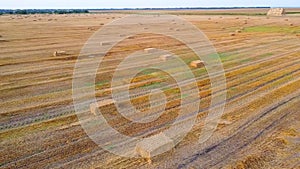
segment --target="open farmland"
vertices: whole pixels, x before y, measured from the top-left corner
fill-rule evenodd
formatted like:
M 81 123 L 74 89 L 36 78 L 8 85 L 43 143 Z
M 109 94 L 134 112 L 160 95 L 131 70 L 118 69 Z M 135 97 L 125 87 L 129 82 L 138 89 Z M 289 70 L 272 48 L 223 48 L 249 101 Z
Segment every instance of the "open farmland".
M 91 140 L 82 128 L 75 113 L 72 96 L 72 80 L 75 63 L 84 44 L 97 30 L 116 19 L 126 16 L 128 12 L 81 14 L 55 15 L 0 15 L 0 147 L 0 168 L 299 168 L 300 108 L 300 17 L 295 14 L 279 17 L 269 17 L 254 14 L 262 12 L 248 9 L 249 16 L 240 13 L 246 11 L 232 11 L 233 15 L 210 14 L 199 14 L 195 11 L 173 12 L 190 22 L 204 32 L 216 49 L 223 64 L 227 83 L 227 99 L 226 105 L 222 119 L 212 137 L 206 143 L 198 144 L 198 139 L 210 106 L 211 94 L 210 81 L 204 68 L 190 68 L 197 80 L 201 102 L 197 123 L 185 138 L 173 150 L 154 157 L 151 165 L 144 159 L 123 158 L 112 154 L 100 147 Z M 184 44 L 164 36 L 147 33 L 129 37 L 116 46 L 107 54 L 95 80 L 95 84 L 87 84 L 87 86 L 95 86 L 97 99 L 109 98 L 111 78 L 114 69 L 125 56 L 137 50 L 153 47 L 172 51 L 182 58 L 188 65 L 194 59 Z M 131 136 L 146 132 L 150 128 L 153 133 L 164 130 L 178 114 L 176 110 L 180 103 L 178 86 L 174 85 L 164 91 L 167 98 L 166 112 L 154 122 L 144 124 L 132 123 L 114 112 L 105 114 L 110 124 L 123 134 Z M 154 70 L 144 70 L 133 79 L 124 79 L 131 82 L 130 90 L 134 93 L 135 89 L 148 87 L 159 88 L 163 84 L 175 84 L 175 80 Z M 147 96 L 143 95 L 134 98 L 131 103 L 142 110 L 146 110 L 149 105 Z M 53 57 L 54 51 L 66 51 L 63 55 Z M 217 90 L 219 94 L 226 91 Z M 300 11 L 294 8 L 292 12 Z

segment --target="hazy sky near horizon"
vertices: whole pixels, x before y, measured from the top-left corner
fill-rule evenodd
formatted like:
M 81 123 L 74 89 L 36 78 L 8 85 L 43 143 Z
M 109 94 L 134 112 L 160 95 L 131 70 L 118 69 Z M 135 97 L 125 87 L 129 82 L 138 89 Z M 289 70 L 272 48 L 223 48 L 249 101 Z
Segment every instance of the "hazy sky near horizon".
M 257 6 L 284 7 L 300 7 L 300 0 L 104 0 L 70 0 L 0 0 L 0 9 L 45 9 L 62 8 L 66 9 L 77 8 L 135 8 L 142 8 L 177 7 L 253 7 Z

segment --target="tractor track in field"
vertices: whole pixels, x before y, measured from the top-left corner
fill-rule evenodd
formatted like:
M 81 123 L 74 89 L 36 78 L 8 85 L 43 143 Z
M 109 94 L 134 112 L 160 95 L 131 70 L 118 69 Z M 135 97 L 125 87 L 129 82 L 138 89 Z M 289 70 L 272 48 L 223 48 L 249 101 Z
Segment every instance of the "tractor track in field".
M 44 120 L 46 120 L 52 117 L 58 117 L 62 115 L 66 115 L 67 114 L 72 113 L 72 111 L 63 111 L 69 109 L 73 106 L 71 104 L 70 108 L 66 107 L 68 108 L 65 107 L 61 110 L 57 109 L 53 110 L 50 111 L 53 112 L 63 112 L 58 114 L 53 113 L 49 113 L 49 115 L 47 115 L 43 114 L 41 118 Z M 9 122 L 11 127 L 4 127 L 7 125 L 2 125 L 3 127 L 7 129 L 24 125 L 28 124 L 32 124 L 29 122 L 19 122 L 20 121 L 19 119 L 15 122 L 18 122 L 16 123 L 14 123 L 11 121 Z M 245 81 L 244 81 L 239 85 L 250 83 L 248 82 L 254 81 L 262 77 L 269 75 L 269 73 L 273 73 L 275 73 L 271 71 L 269 72 L 259 76 L 255 76 L 255 78 Z M 295 62 L 295 59 L 292 64 L 288 65 L 287 66 L 286 68 L 294 65 L 298 63 L 299 62 Z M 281 78 L 285 77 L 285 76 L 281 76 L 281 77 L 275 79 L 272 81 L 275 81 Z M 292 72 L 286 75 L 287 76 L 292 74 L 293 73 L 297 72 L 295 71 Z M 40 117 L 38 116 L 40 115 L 35 113 L 36 117 Z M 234 87 L 238 86 L 237 84 L 230 87 Z M 55 101 L 59 103 L 62 102 L 60 101 L 62 100 Z M 31 121 L 35 121 L 34 118 L 32 116 L 33 120 Z M 245 93 L 242 93 L 238 95 L 242 95 Z M 54 103 L 50 103 L 48 105 L 52 104 Z M 220 92 L 224 92 L 222 91 L 217 91 Z M 238 97 L 240 96 L 236 96 L 234 97 Z M 229 80 L 228 83 L 230 82 Z M 254 89 L 255 90 L 258 88 Z M 33 108 L 28 108 L 31 109 Z M 235 80 L 234 78 L 233 80 Z
M 41 68 L 38 68 L 36 71 L 40 73 L 44 73 L 41 75 L 37 77 L 42 77 L 43 74 L 44 76 L 43 78 L 46 79 L 44 78 L 45 76 L 49 76 L 52 74 L 47 74 L 47 72 L 51 71 L 49 70 L 54 70 L 51 67 L 50 65 L 50 67 L 45 65 L 46 66 L 40 65 L 43 69 L 47 69 L 45 70 L 41 70 Z M 73 65 L 67 67 L 63 67 L 63 65 L 57 65 L 60 66 L 60 69 L 68 69 L 73 70 Z M 23 78 L 19 79 L 15 79 L 19 81 L 23 79 L 24 80 L 28 79 L 29 78 L 37 78 L 34 76 L 28 77 L 24 76 L 26 77 L 20 76 Z M 8 87 L 7 89 L 5 87 L 0 90 L 5 90 L 5 89 L 11 90 L 14 89 L 13 86 L 10 85 L 9 89 Z M 16 90 L 18 88 L 30 87 L 28 86 L 29 84 L 26 85 L 22 87 L 23 86 L 15 86 Z M 67 79 L 58 79 L 52 82 L 56 82 L 64 80 L 62 81 L 69 80 Z M 32 70 L 26 70 L 28 71 L 27 73 L 34 73 L 34 71 L 32 72 Z M 6 76 L 4 72 L 3 74 L 2 74 L 4 78 Z M 36 84 L 34 83 L 31 85 L 35 86 Z M 65 65 L 70 65 L 71 63 L 67 64 Z M 48 83 L 47 81 L 43 83 Z M 23 72 L 21 73 L 25 73 L 27 72 Z M 42 67 L 46 67 L 44 68 Z M 41 83 L 40 81 L 39 83 Z M 7 85 L 9 85 L 8 83 Z
M 88 160 L 88 159 L 93 157 L 96 158 L 96 156 L 102 154 L 100 153 L 104 151 L 101 149 L 98 151 L 96 151 L 92 154 L 91 154 L 88 156 L 83 157 L 79 159 L 75 159 L 73 162 L 74 163 L 76 163 L 77 160 L 83 161 Z M 144 164 L 145 162 L 146 161 L 134 162 L 136 161 L 131 161 L 131 163 L 136 162 L 134 163 L 139 163 Z M 121 159 L 117 158 L 115 161 L 115 162 L 121 160 L 123 159 Z M 251 101 L 253 101 L 258 98 L 254 98 L 254 97 L 253 95 L 253 100 Z M 124 161 L 128 161 L 128 159 L 124 159 L 122 160 Z M 267 95 L 268 93 L 269 92 L 264 93 Z M 63 163 L 64 165 L 66 161 L 64 161 Z M 275 88 L 274 91 L 276 91 Z M 264 97 L 262 96 L 261 96 L 262 98 Z M 248 105 L 243 105 L 246 106 Z M 284 100 L 283 98 L 282 100 Z
M 45 114 L 42 115 L 42 117 L 38 117 L 40 116 L 37 114 L 36 115 L 37 118 L 42 118 L 39 120 L 46 120 L 50 118 L 60 117 L 61 116 L 66 115 L 70 113 L 72 113 L 72 111 L 64 111 L 68 109 L 69 108 L 64 107 L 64 108 L 60 110 L 58 109 L 52 110 L 50 111 L 54 113 L 49 113 L 49 115 L 45 116 Z M 36 121 L 33 117 L 33 119 L 29 121 L 18 122 L 21 120 L 17 120 L 16 123 L 9 122 L 11 127 L 4 127 L 7 125 L 2 125 L 5 129 L 13 128 L 30 124 L 33 122 L 37 122 Z M 257 76 L 253 79 L 251 79 L 247 81 L 242 83 L 243 84 L 253 81 L 254 81 L 261 77 L 269 75 L 268 74 L 267 72 L 265 75 Z M 237 98 L 245 94 L 246 93 L 242 93 L 238 95 L 240 96 L 234 96 Z M 274 81 L 278 80 L 279 79 L 285 77 L 283 76 L 282 76 L 278 78 L 273 80 Z M 292 63 L 291 65 L 298 63 L 297 61 L 296 63 Z M 285 76 L 292 74 L 293 72 L 290 73 Z M 63 112 L 61 113 L 56 113 L 54 112 Z M 269 73 L 273 73 L 271 70 Z M 230 87 L 235 87 L 236 85 L 232 86 Z M 258 89 L 256 88 L 251 91 Z M 286 68 L 289 67 L 288 65 Z M 258 88 L 261 87 L 260 85 Z M 70 109 L 72 107 L 71 105 Z M 24 119 L 25 120 L 28 118 Z M 60 102 L 59 100 L 58 102 Z
M 0 112 L 0 168 L 6 169 L 17 168 L 186 168 L 221 168 L 227 165 L 234 166 L 244 158 L 239 153 L 248 154 L 247 150 L 255 153 L 256 145 L 263 147 L 273 140 L 270 134 L 279 133 L 281 128 L 298 127 L 288 121 L 298 119 L 300 96 L 300 91 L 297 87 L 300 79 L 299 37 L 295 33 L 283 32 L 290 28 L 294 30 L 299 27 L 297 20 L 289 19 L 295 25 L 289 27 L 287 22 L 283 20 L 279 23 L 280 18 L 250 17 L 227 17 L 221 18 L 213 16 L 211 21 L 204 17 L 197 18 L 193 16 L 187 17 L 210 38 L 223 60 L 224 72 L 227 78 L 227 90 L 222 89 L 220 81 L 216 84 L 214 94 L 219 95 L 229 92 L 225 110 L 222 119 L 212 137 L 204 144 L 199 145 L 195 138 L 199 138 L 210 103 L 211 94 L 208 76 L 199 71 L 195 71 L 201 98 L 200 111 L 195 125 L 185 139 L 176 146 L 174 150 L 165 153 L 153 158 L 153 164 L 149 165 L 145 159 L 131 159 L 116 156 L 106 151 L 94 143 L 83 130 L 74 112 L 73 101 L 71 97 L 72 73 L 81 44 L 93 33 L 89 28 L 96 29 L 102 27 L 99 23 L 107 23 L 112 14 L 104 15 L 82 15 L 82 18 L 90 18 L 90 20 L 77 19 L 64 16 L 57 16 L 61 22 L 47 22 L 43 16 L 42 21 L 32 22 L 40 18 L 17 19 L 12 20 L 5 16 L 0 16 L 0 23 L 5 23 L 3 28 L 13 27 L 4 31 L 0 30 L 6 42 L 0 44 L 0 65 L 1 75 L 0 91 L 1 95 Z M 167 128 L 169 117 L 161 117 L 163 122 L 151 127 L 143 126 L 137 130 L 128 128 L 132 123 L 126 123 L 114 116 L 109 116 L 108 120 L 117 121 L 114 127 L 121 130 L 127 129 L 129 135 L 147 136 L 151 133 Z M 111 51 L 111 56 L 104 60 L 106 68 L 101 70 L 108 74 L 113 70 L 115 62 L 119 62 L 122 55 L 130 52 L 132 48 L 126 48 L 121 45 L 119 50 Z M 274 157 L 276 165 L 286 168 L 297 168 L 299 164 L 296 159 L 298 155 L 290 151 L 288 155 L 281 158 Z M 259 28 L 269 26 L 276 30 L 279 25 L 283 28 L 279 33 L 247 32 L 248 27 Z M 100 100 L 108 98 L 109 90 L 106 85 L 97 87 L 96 93 Z M 174 93 L 167 96 L 171 100 L 166 111 L 174 111 L 179 101 Z M 133 98 L 141 101 L 144 94 L 148 94 L 146 89 L 131 93 Z M 184 46 L 176 44 L 171 49 L 180 53 L 188 60 L 191 53 L 184 53 L 185 49 L 181 52 L 179 48 Z M 67 51 L 68 55 L 61 57 L 51 57 L 54 50 L 62 50 Z M 138 86 L 157 81 L 157 79 L 147 79 L 142 82 L 137 81 L 132 84 Z M 240 27 L 244 27 L 242 33 L 238 33 L 234 36 L 227 35 Z M 137 107 L 141 109 L 149 108 L 147 103 L 140 103 Z M 87 64 L 93 61 L 93 57 L 83 56 Z M 193 116 L 187 113 L 180 120 L 185 121 Z M 130 43 L 142 39 L 135 38 L 127 44 L 137 47 Z M 34 28 L 39 33 L 34 35 L 30 28 Z M 214 77 L 220 76 L 223 72 L 217 72 Z M 144 38 L 143 40 L 151 42 L 152 38 Z M 104 72 L 98 72 L 97 77 L 102 76 Z M 185 84 L 190 91 L 189 80 Z M 82 71 L 80 77 L 88 76 Z M 216 108 L 222 104 L 211 105 Z M 52 23 L 46 30 L 45 25 Z M 248 24 L 244 24 L 244 20 L 248 20 Z M 86 100 L 87 105 L 92 101 Z M 100 18 L 96 23 L 96 16 Z
M 57 117 L 61 115 L 59 115 L 52 115 L 52 117 Z M 17 127 L 19 125 L 12 125 L 12 127 Z M 28 124 L 28 122 L 26 123 L 23 122 L 22 124 L 25 125 L 23 124 Z M 62 114 L 63 115 L 66 113 Z
M 246 47 L 241 51 L 239 52 L 243 52 L 249 50 L 249 48 L 256 46 L 256 48 L 266 48 L 276 44 L 277 42 L 280 44 L 282 43 L 282 40 L 276 40 L 275 42 L 269 42 L 264 44 L 256 45 L 258 44 L 251 46 L 247 45 L 247 47 Z M 40 68 L 35 71 L 41 72 L 49 70 L 51 70 L 52 66 L 49 66 L 46 62 L 45 65 L 40 65 L 40 67 L 44 68 L 42 69 Z M 60 68 L 65 65 L 65 66 L 69 66 L 70 67 L 65 67 L 68 68 L 73 68 L 72 64 L 71 66 L 68 65 L 70 64 L 66 64 L 62 65 L 61 63 L 56 65 Z M 48 61 L 54 60 L 57 58 L 48 58 L 44 61 Z M 6 72 L 10 74 L 14 72 L 8 71 L 10 72 Z M 21 72 L 19 73 L 27 73 L 23 71 Z M 235 52 L 239 51 L 240 50 L 235 50 Z M 29 73 L 35 73 L 30 70 L 31 72 Z M 42 61 L 44 60 L 36 60 L 38 61 Z M 286 39 L 289 40 L 294 40 L 292 39 Z M 6 73 L 2 74 L 5 75 L 5 74 Z M 114 59 L 117 60 L 119 59 Z M 276 43 L 274 44 L 272 43 Z M 63 59 L 62 57 L 61 59 Z M 31 60 L 30 62 L 32 62 Z M 53 68 L 55 68 L 54 66 Z M 44 69 L 46 70 L 43 70 Z
M 298 90 L 297 94 L 290 94 L 292 95 L 280 101 L 280 102 L 276 103 L 265 110 L 254 119 L 249 120 L 245 124 L 241 125 L 237 131 L 231 136 L 209 147 L 208 147 L 201 151 L 188 157 L 185 162 L 178 165 L 178 168 L 184 168 L 190 164 L 197 161 L 196 167 L 204 168 L 209 168 L 213 167 L 217 165 L 227 158 L 230 158 L 230 155 L 236 153 L 241 149 L 245 147 L 269 130 L 271 130 L 282 122 L 285 117 L 297 112 L 284 112 L 276 114 L 276 110 L 287 105 L 289 103 L 296 100 L 298 104 L 300 96 Z M 254 129 L 250 128 L 260 121 L 260 120 L 271 113 L 278 115 L 271 122 L 271 124 L 268 124 L 264 127 L 260 127 L 258 131 L 252 130 Z M 207 159 L 208 162 L 205 163 L 205 158 L 209 157 L 214 157 L 214 156 L 218 157 L 212 160 Z M 243 137 L 247 140 L 240 141 Z M 199 158 L 203 159 L 203 161 L 199 162 Z M 219 153 L 223 153 L 221 158 Z
M 243 66 L 248 66 L 252 64 L 253 64 L 257 63 L 256 64 L 266 61 L 265 59 L 261 59 L 263 60 L 259 60 L 254 63 L 249 63 L 241 65 L 241 66 L 245 67 Z M 269 60 L 270 60 L 277 57 L 277 58 L 284 57 L 285 54 L 289 54 L 290 53 L 286 53 L 279 56 L 276 56 L 268 58 L 265 58 Z M 232 68 L 227 71 L 226 69 L 226 72 L 234 70 L 238 70 L 237 69 L 242 67 L 238 67 L 236 68 Z M 51 81 L 47 81 L 42 83 L 40 82 L 39 81 L 40 86 L 42 84 L 47 84 Z M 52 83 L 57 83 L 58 81 L 56 80 L 52 80 Z M 38 84 L 34 83 L 36 84 L 32 84 L 32 87 L 36 86 Z M 65 80 L 67 79 L 71 79 L 69 78 L 64 78 Z M 61 81 L 61 79 L 57 79 L 60 81 Z M 19 88 L 22 86 L 17 87 Z M 27 87 L 29 86 L 27 85 L 26 85 Z
M 71 144 L 65 145 L 65 146 L 69 147 L 73 145 L 75 145 L 81 142 L 89 140 L 89 138 L 85 136 L 86 137 L 78 139 L 76 142 L 69 143 Z M 62 147 L 56 147 L 58 148 L 53 149 L 55 148 L 51 149 L 51 151 L 54 151 L 54 155 L 56 151 L 59 151 L 61 149 L 66 149 Z M 31 156 L 27 157 L 24 159 L 19 159 L 23 161 L 24 160 L 26 161 L 27 160 L 31 158 Z M 50 152 L 46 151 L 47 152 L 40 152 L 43 153 L 46 155 L 52 154 Z M 39 153 L 35 153 L 34 156 L 41 154 Z M 103 150 L 100 150 L 100 152 L 103 152 Z M 98 152 L 97 152 L 95 153 L 100 153 Z
M 93 154 L 88 155 L 90 156 L 84 157 L 81 159 L 74 159 L 77 160 L 72 162 L 74 163 L 78 163 L 75 161 L 79 160 L 83 162 L 84 161 L 89 160 L 87 159 L 94 157 L 92 158 L 96 158 L 97 155 L 100 155 L 103 150 L 99 150 L 101 151 L 96 152 L 98 151 L 93 152 L 95 153 Z M 121 160 L 123 164 L 127 162 L 125 161 L 127 161 L 129 163 L 134 163 L 131 165 L 135 165 L 136 166 L 135 164 L 144 165 L 145 163 L 145 161 L 130 161 L 130 159 L 129 162 L 128 161 L 128 160 L 125 159 L 126 160 L 119 159 L 118 158 L 114 161 L 118 161 Z M 284 101 L 284 103 L 280 103 L 280 104 L 272 108 L 268 108 L 265 113 L 262 114 L 264 115 L 259 115 L 261 116 L 259 117 L 264 116 L 269 112 L 272 111 L 277 107 L 283 106 L 283 105 L 288 102 Z M 66 164 L 66 161 L 65 161 L 60 164 Z M 255 116 L 256 120 L 254 120 L 254 122 L 257 121 L 258 117 L 257 119 Z M 284 100 L 286 99 L 282 99 L 280 100 Z M 300 96 L 295 96 L 298 97 Z

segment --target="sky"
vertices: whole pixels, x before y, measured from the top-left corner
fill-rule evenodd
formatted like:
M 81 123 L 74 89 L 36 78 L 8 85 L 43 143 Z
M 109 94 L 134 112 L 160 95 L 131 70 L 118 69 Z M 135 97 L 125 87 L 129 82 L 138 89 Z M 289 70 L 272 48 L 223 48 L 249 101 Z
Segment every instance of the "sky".
M 87 8 L 91 9 L 104 8 L 154 8 L 183 7 L 257 7 L 261 6 L 278 7 L 300 7 L 300 0 L 92 0 L 32 0 L 0 0 L 0 9 L 60 9 Z

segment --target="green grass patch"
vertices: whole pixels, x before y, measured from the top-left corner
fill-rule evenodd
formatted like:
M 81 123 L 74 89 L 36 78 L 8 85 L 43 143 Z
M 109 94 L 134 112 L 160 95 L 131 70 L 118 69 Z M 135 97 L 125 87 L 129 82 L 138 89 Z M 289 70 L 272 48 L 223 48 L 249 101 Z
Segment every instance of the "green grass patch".
M 114 146 L 112 145 L 108 145 L 110 146 L 106 146 L 106 149 L 110 150 L 114 148 Z
M 141 69 L 141 72 L 139 73 L 146 75 L 148 75 L 159 71 L 155 69 Z
M 176 97 L 178 100 L 179 98 L 182 99 L 189 97 L 189 95 L 187 94 L 183 94 Z
M 238 54 L 224 53 L 218 53 L 221 60 L 223 62 L 232 60 L 238 57 L 239 55 Z
M 286 12 L 286 14 L 300 14 L 300 12 Z
M 244 30 L 244 32 L 252 32 L 269 33 L 292 33 L 292 34 L 296 33 L 300 33 L 300 27 L 288 27 L 272 26 L 266 26 L 262 25 L 264 26 L 260 26 L 246 27 Z
M 249 58 L 246 58 L 248 59 L 244 59 L 239 62 L 243 63 L 249 62 L 253 59 Z
M 109 81 L 107 80 L 103 80 L 105 81 L 101 81 L 94 83 L 96 84 L 91 83 L 87 83 L 86 86 L 90 87 L 95 85 L 95 87 L 102 87 L 104 85 L 109 83 Z
M 206 69 L 204 68 L 198 69 L 200 68 L 197 69 L 198 68 L 193 68 L 196 70 L 192 70 L 194 71 L 194 76 L 196 77 L 200 77 L 200 76 L 205 74 L 206 73 Z
M 140 87 L 143 88 L 148 88 L 153 89 L 161 87 L 161 82 L 151 82 L 153 83 L 148 83 Z
M 268 57 L 273 55 L 273 53 L 266 53 L 261 55 L 258 57 L 263 58 Z

